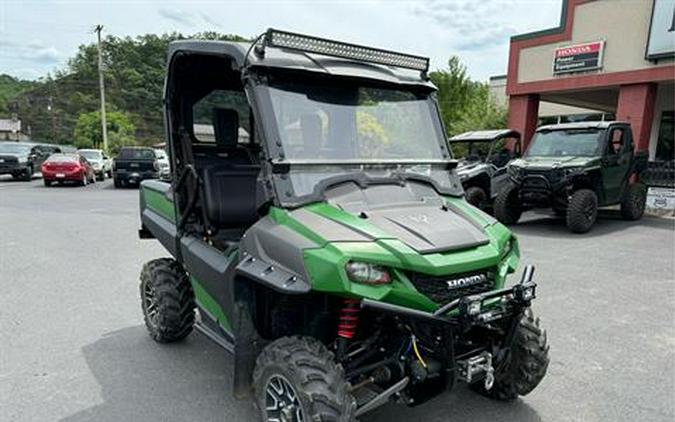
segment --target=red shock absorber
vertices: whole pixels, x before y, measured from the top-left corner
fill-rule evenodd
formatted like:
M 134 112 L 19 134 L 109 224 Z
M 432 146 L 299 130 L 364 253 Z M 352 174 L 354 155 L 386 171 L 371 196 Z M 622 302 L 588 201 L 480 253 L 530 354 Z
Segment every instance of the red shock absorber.
M 338 336 L 344 339 L 352 339 L 355 335 L 358 324 L 358 317 L 360 310 L 360 301 L 355 299 L 343 299 L 343 306 L 340 310 L 339 315 Z

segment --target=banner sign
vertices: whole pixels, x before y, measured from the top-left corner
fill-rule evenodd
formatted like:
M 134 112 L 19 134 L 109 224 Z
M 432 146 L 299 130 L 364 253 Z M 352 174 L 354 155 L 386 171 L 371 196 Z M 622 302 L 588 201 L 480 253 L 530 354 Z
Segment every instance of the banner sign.
M 662 58 L 667 58 L 675 56 L 675 3 L 671 0 L 655 0 L 653 4 L 646 55 L 646 59 L 655 60 Z
M 586 71 L 600 69 L 602 66 L 602 61 L 604 46 L 604 41 L 593 42 L 568 46 L 556 48 L 554 55 L 553 74 L 559 74 Z

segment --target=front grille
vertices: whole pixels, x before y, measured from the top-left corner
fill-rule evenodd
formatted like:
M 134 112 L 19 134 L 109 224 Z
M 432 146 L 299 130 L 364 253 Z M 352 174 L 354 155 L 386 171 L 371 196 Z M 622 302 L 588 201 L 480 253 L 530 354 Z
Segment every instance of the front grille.
M 495 272 L 491 270 L 441 276 L 431 276 L 426 274 L 416 273 L 409 274 L 409 278 L 413 285 L 419 292 L 438 304 L 444 304 L 461 297 L 469 295 L 481 293 L 492 290 L 495 285 Z M 449 287 L 449 281 L 464 278 L 484 275 L 487 280 L 465 286 Z
M 4 155 L 0 155 L 0 164 L 14 164 L 18 163 L 18 161 L 17 157 L 13 156 Z

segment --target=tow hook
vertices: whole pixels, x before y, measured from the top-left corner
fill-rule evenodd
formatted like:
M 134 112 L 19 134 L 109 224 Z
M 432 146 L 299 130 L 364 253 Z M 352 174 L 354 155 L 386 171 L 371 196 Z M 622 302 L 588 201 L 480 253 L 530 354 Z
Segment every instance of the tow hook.
M 489 391 L 493 387 L 495 379 L 494 374 L 494 370 L 492 363 L 493 358 L 491 353 L 488 352 L 484 352 L 476 356 L 471 357 L 467 359 L 457 361 L 458 369 L 458 378 L 470 384 L 478 377 L 482 375 L 484 378 L 484 388 Z

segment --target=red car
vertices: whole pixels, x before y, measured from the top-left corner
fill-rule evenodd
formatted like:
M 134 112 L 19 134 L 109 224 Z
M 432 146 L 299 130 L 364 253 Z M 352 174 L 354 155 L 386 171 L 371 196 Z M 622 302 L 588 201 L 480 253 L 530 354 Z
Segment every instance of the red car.
M 65 182 L 74 182 L 84 186 L 88 183 L 94 183 L 96 179 L 94 170 L 87 160 L 83 157 L 77 154 L 53 154 L 41 165 L 41 172 L 45 186 L 50 186 L 54 182 L 62 183 Z

